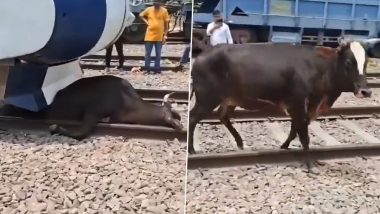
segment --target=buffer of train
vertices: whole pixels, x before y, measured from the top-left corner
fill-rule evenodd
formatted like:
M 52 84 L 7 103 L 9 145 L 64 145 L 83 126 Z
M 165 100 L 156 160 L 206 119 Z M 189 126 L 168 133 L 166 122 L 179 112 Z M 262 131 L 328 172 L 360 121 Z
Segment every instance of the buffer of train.
M 20 0 L 0 1 L 0 97 L 5 103 L 33 111 L 39 111 L 50 104 L 57 92 L 82 77 L 82 72 L 79 62 L 81 57 L 96 53 L 115 41 L 121 36 L 125 28 L 131 25 L 136 17 L 130 12 L 129 0 L 30 0 L 26 1 Z

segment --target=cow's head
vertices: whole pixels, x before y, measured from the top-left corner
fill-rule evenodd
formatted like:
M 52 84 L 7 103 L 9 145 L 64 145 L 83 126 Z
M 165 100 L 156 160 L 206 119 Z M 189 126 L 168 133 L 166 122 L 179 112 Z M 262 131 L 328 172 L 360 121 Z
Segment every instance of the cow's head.
M 368 59 L 365 47 L 363 44 L 357 41 L 341 41 L 339 46 L 337 50 L 339 59 L 338 61 L 340 69 L 339 70 L 339 75 L 341 75 L 339 83 L 344 91 L 349 92 L 353 92 L 355 96 L 361 98 L 366 97 L 370 97 L 372 92 L 367 85 L 366 75 L 367 59 Z
M 193 32 L 192 41 L 192 57 L 196 58 L 199 55 L 209 49 L 209 46 L 208 46 L 206 41 L 207 37 L 205 37 L 205 35 L 200 32 L 195 31 Z
M 170 99 L 170 95 L 174 94 L 173 93 L 173 92 L 164 96 L 162 105 L 163 107 L 163 111 L 165 123 L 169 126 L 173 128 L 178 131 L 184 130 L 183 129 L 183 127 L 180 121 L 181 121 L 181 117 L 179 113 L 172 108 L 172 102 L 176 102 L 172 99 Z

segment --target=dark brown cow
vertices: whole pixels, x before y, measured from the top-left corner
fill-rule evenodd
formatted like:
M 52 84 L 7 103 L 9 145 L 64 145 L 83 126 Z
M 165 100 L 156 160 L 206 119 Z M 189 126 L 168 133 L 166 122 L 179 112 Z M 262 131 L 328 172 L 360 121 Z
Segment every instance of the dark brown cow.
M 343 43 L 336 49 L 324 47 L 318 47 L 284 44 L 254 44 L 220 45 L 199 55 L 194 62 L 192 70 L 193 92 L 196 98 L 196 103 L 190 113 L 189 130 L 189 153 L 195 153 L 193 146 L 193 134 L 197 123 L 208 115 L 217 107 L 221 121 L 227 128 L 233 136 L 239 148 L 243 150 L 243 140 L 230 122 L 230 115 L 237 106 L 247 109 L 272 108 L 279 108 L 289 114 L 292 120 L 290 134 L 280 148 L 287 149 L 291 141 L 298 135 L 305 151 L 309 150 L 308 124 L 320 114 L 327 111 L 333 104 L 342 92 L 352 92 L 358 97 L 371 97 L 371 90 L 367 87 L 366 78 L 366 71 L 367 57 L 365 47 L 356 41 Z M 310 170 L 310 161 L 307 166 Z
M 93 132 L 97 122 L 107 117 L 111 123 L 126 123 L 146 125 L 154 125 L 170 127 L 181 131 L 183 128 L 180 122 L 181 118 L 179 114 L 172 108 L 169 100 L 169 95 L 165 95 L 163 105 L 156 105 L 143 100 L 137 93 L 133 87 L 127 80 L 113 76 L 107 75 L 93 77 L 83 78 L 75 82 L 58 92 L 52 104 L 41 112 L 32 112 L 14 107 L 6 104 L 1 110 L 1 115 L 17 116 L 29 119 L 62 120 L 77 121 L 81 121 L 82 125 L 78 129 L 68 130 L 61 126 L 57 125 L 53 125 L 49 128 L 52 133 L 56 133 L 80 140 L 85 138 Z

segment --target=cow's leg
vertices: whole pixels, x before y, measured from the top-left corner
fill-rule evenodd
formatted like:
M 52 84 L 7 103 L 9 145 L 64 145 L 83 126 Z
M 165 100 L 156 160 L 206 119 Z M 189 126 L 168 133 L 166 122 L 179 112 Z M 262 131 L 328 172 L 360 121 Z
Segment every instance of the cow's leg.
M 49 128 L 51 133 L 54 134 L 56 133 L 62 135 L 73 138 L 77 140 L 82 140 L 92 133 L 91 132 L 94 130 L 99 119 L 96 115 L 92 114 L 87 114 L 82 122 L 81 126 L 75 129 L 73 129 L 69 130 L 59 125 L 55 124 L 50 126 Z
M 237 147 L 242 150 L 243 150 L 243 141 L 241 137 L 237 131 L 233 126 L 230 120 L 229 114 L 230 114 L 234 111 L 235 107 L 236 106 L 233 106 L 221 105 L 218 110 L 221 122 L 222 122 L 233 136 L 237 144 Z
M 291 129 L 287 139 L 286 140 L 281 146 L 280 148 L 283 149 L 288 149 L 289 146 L 291 142 L 292 141 L 296 138 L 297 134 L 297 130 L 295 125 L 295 121 L 294 123 L 292 119 L 291 125 Z M 307 118 L 307 123 L 309 126 L 310 122 L 310 118 Z
M 216 104 L 216 101 L 212 106 L 210 101 L 210 103 L 199 104 L 199 102 L 196 102 L 193 108 L 190 112 L 189 126 L 188 131 L 189 135 L 188 142 L 188 152 L 191 154 L 195 154 L 194 146 L 193 145 L 193 141 L 195 128 L 198 122 L 204 118 L 210 113 L 212 112 L 214 108 L 216 108 L 218 104 Z
M 308 171 L 312 173 L 316 174 L 320 173 L 318 171 L 312 163 L 309 152 L 309 146 L 310 140 L 308 132 L 308 125 L 310 120 L 307 116 L 306 112 L 302 110 L 301 105 L 299 105 L 300 107 L 292 109 L 291 115 L 292 119 L 292 123 L 295 123 L 295 127 L 301 143 L 304 151 L 305 151 L 306 155 L 306 165 L 308 169 Z
M 289 146 L 291 141 L 292 141 L 296 138 L 297 134 L 297 130 L 295 124 L 295 123 L 293 120 L 291 123 L 291 129 L 288 137 L 284 143 L 282 144 L 280 148 L 283 149 L 288 149 Z

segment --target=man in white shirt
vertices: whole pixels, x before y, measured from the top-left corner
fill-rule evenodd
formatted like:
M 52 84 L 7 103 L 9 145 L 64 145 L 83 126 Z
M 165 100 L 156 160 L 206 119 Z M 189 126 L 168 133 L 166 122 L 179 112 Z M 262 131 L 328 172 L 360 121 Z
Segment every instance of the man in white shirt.
M 213 47 L 214 46 L 218 44 L 233 44 L 233 41 L 229 27 L 227 24 L 223 23 L 223 20 L 220 14 L 220 11 L 216 10 L 213 13 L 214 21 L 208 24 L 207 29 L 207 35 L 210 36 L 210 43 Z

